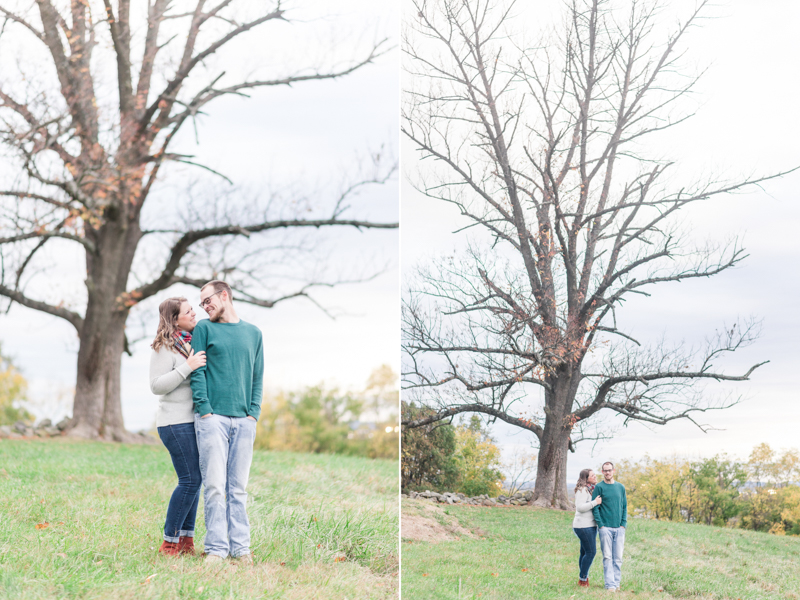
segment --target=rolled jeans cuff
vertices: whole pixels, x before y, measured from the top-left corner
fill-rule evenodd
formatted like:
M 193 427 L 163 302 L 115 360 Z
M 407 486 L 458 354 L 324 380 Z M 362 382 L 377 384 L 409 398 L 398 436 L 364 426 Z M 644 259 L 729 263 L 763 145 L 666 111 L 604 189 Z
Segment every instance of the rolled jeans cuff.
M 172 543 L 177 543 L 181 540 L 179 539 L 185 537 L 194 538 L 194 530 L 179 530 L 178 533 L 178 537 L 172 537 L 165 535 L 163 537 L 165 541 Z

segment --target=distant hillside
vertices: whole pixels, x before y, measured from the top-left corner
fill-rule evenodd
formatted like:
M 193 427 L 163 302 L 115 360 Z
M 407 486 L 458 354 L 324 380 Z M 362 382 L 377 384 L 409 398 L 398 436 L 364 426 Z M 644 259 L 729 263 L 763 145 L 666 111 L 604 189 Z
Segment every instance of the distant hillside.
M 602 556 L 599 550 L 590 572 L 590 588 L 585 591 L 577 587 L 578 542 L 571 528 L 573 512 L 518 507 L 495 508 L 434 505 L 428 502 L 403 499 L 401 520 L 402 558 L 402 598 L 407 599 L 455 599 L 506 600 L 523 599 L 550 600 L 575 598 L 606 598 L 602 575 Z M 800 554 L 800 537 L 778 536 L 749 531 L 680 523 L 636 519 L 629 522 L 623 568 L 621 596 L 639 600 L 681 598 L 724 600 L 800 600 L 800 570 L 796 559 Z

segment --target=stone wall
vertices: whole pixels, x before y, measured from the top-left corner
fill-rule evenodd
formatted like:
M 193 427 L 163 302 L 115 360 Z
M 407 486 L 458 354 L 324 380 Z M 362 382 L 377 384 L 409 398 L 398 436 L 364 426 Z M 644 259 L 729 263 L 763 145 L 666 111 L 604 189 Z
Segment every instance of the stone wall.
M 461 493 L 456 493 L 450 492 L 438 493 L 428 490 L 420 493 L 413 491 L 407 493 L 403 493 L 401 497 L 408 498 L 426 500 L 443 504 L 461 504 L 483 506 L 497 506 L 528 505 L 533 495 L 533 491 L 517 492 L 511 496 L 500 495 L 496 498 L 491 498 L 487 495 L 483 495 L 472 497 L 468 497 Z
M 0 438 L 47 437 L 59 436 L 68 423 L 68 419 L 63 420 L 54 427 L 50 419 L 44 419 L 34 427 L 22 421 L 18 421 L 12 426 L 5 425 L 0 427 Z

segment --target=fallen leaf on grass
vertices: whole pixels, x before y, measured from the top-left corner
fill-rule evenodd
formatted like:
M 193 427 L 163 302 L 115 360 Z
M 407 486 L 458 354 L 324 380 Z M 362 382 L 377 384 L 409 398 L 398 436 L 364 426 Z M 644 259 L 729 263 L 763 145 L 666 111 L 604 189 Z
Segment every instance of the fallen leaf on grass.
M 428 574 L 427 573 L 423 573 L 423 576 L 428 576 Z
M 528 570 L 527 568 L 523 568 L 522 571 L 523 572 L 527 572 Z
M 497 577 L 498 575 L 498 573 L 491 573 L 492 576 Z
M 281 566 L 285 566 L 286 563 L 285 562 L 281 562 L 280 565 Z
M 41 530 L 45 529 L 49 527 L 49 523 L 47 522 L 43 522 L 45 523 L 40 523 L 35 525 L 35 529 L 40 530 Z
M 103 561 L 102 559 L 95 562 L 96 565 L 101 565 Z
M 63 558 L 67 558 L 67 555 L 64 553 L 57 553 L 56 556 Z
M 204 588 L 204 586 L 200 586 L 197 590 L 198 593 L 202 592 Z
M 336 557 L 334 562 L 342 562 L 346 561 L 346 557 Z
M 321 548 L 321 544 L 319 544 L 318 543 L 317 548 Z
M 141 585 L 148 584 L 151 580 L 153 578 L 158 574 L 156 573 L 154 573 L 146 578 L 142 583 L 141 581 Z

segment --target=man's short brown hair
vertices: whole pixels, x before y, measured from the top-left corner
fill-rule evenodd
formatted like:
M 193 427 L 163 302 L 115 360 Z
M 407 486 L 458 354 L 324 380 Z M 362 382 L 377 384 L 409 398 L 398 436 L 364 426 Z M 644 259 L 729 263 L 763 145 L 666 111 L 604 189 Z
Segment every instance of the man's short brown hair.
M 231 288 L 226 282 L 219 280 L 212 280 L 207 283 L 201 287 L 200 292 L 207 287 L 213 286 L 215 294 L 223 291 L 227 292 L 230 301 L 233 301 L 233 297 Z
M 603 466 L 604 467 L 607 464 L 611 465 L 613 470 L 615 468 L 614 463 L 613 463 L 610 461 L 605 461 L 601 466 L 601 471 Z

